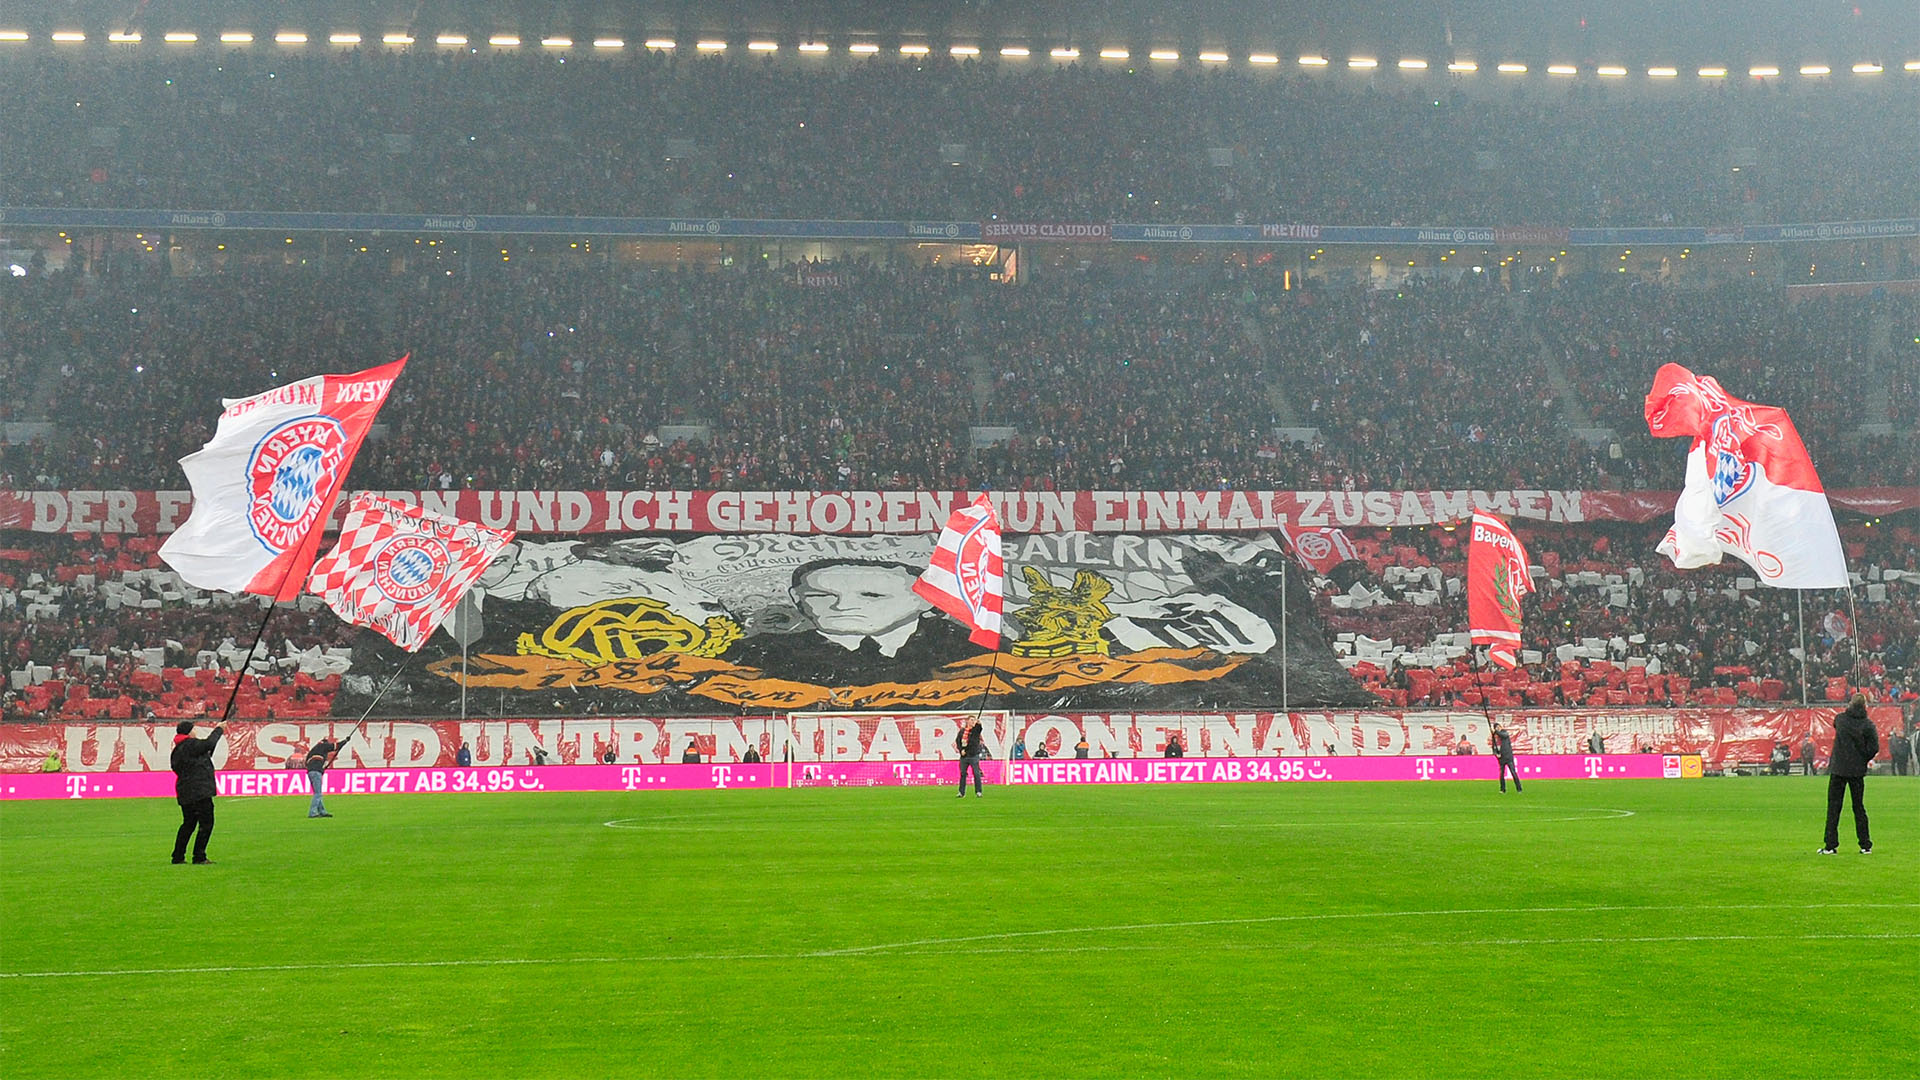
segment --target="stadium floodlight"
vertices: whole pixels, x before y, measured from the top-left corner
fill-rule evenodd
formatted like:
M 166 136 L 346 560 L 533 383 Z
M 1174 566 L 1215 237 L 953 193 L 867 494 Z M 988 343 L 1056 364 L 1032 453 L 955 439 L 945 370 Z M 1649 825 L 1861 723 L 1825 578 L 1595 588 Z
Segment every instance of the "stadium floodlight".
M 1723 78 L 1727 76 L 1728 70 L 1726 67 L 1703 67 L 1699 69 L 1698 74 L 1702 78 Z
M 1851 71 L 1855 74 L 1874 74 L 1881 73 L 1883 69 L 1882 65 L 1870 62 L 1865 62 L 1852 65 Z
M 1671 67 L 1653 67 L 1647 69 L 1647 75 L 1651 78 L 1676 78 L 1678 73 L 1677 68 Z
M 308 36 L 305 32 L 291 31 L 283 31 L 275 34 L 274 42 L 284 45 L 296 45 L 308 43 Z
M 107 39 L 111 43 L 139 43 L 142 39 L 141 33 L 137 31 L 127 31 L 123 32 L 110 32 Z M 20 40 L 24 40 L 26 36 L 22 35 Z
M 513 35 L 502 35 L 491 35 L 488 40 L 488 44 L 493 47 L 507 48 L 520 46 L 522 42 L 520 37 Z
M 1501 73 L 1514 74 L 1523 74 L 1528 72 L 1528 65 L 1517 63 L 1503 63 L 1496 66 L 1496 70 Z
M 1920 60 L 1911 60 L 1904 63 L 1903 70 L 1911 72 L 1916 71 L 1920 71 Z
M 1000 55 L 1004 57 L 1015 58 L 1024 58 L 1030 56 L 1030 49 L 1022 46 L 1007 46 L 1000 49 Z
M 777 51 L 779 47 L 777 42 L 769 41 L 750 41 L 747 46 L 749 51 L 762 52 L 773 52 Z
M 1130 52 L 1125 49 L 1102 49 L 1099 54 L 1100 58 L 1110 60 L 1127 60 L 1130 56 Z
M 1261 65 L 1276 65 L 1279 61 L 1279 57 L 1274 54 L 1250 53 L 1247 59 L 1250 64 Z
M 197 33 L 182 31 L 174 31 L 163 34 L 163 41 L 169 44 L 189 44 L 196 43 L 198 39 Z
M 1577 66 L 1571 65 L 1556 64 L 1554 65 L 1549 65 L 1546 70 L 1549 75 L 1560 76 L 1575 76 L 1579 73 Z
M 1419 59 L 1402 58 L 1397 63 L 1398 67 L 1403 70 L 1426 70 L 1429 66 L 1427 61 Z
M 1378 62 L 1376 58 L 1364 57 L 1350 57 L 1347 63 L 1350 69 L 1372 69 L 1378 67 Z
M 823 54 L 829 52 L 829 44 L 822 42 L 803 42 L 798 45 L 798 50 L 803 53 Z
M 696 42 L 696 50 L 706 52 L 724 52 L 727 47 L 727 42 L 720 40 L 701 40 Z
M 28 32 L 15 30 L 0 30 L 0 42 L 24 42 L 29 40 Z
M 1078 48 L 1066 47 L 1057 47 L 1050 50 L 1049 54 L 1051 58 L 1060 59 L 1077 59 L 1080 54 Z
M 1780 70 L 1777 66 L 1765 65 L 1756 65 L 1749 68 L 1749 75 L 1752 77 L 1773 77 L 1780 75 Z
M 86 39 L 84 32 L 70 31 L 53 32 L 49 38 L 56 43 L 84 43 Z
M 624 39 L 611 37 L 597 38 L 593 41 L 593 46 L 598 49 L 616 50 L 623 49 L 625 45 Z M 671 48 L 673 44 L 669 43 L 667 47 Z
M 1628 73 L 1626 68 L 1622 66 L 1614 66 L 1599 66 L 1596 73 L 1601 77 L 1625 77 Z
M 563 49 L 572 47 L 574 43 L 571 38 L 563 37 L 548 37 L 541 40 L 542 47 Z
M 1156 61 L 1179 61 L 1180 55 L 1177 51 L 1171 50 L 1155 50 L 1149 52 L 1149 59 Z
M 330 34 L 328 40 L 330 44 L 341 45 L 358 45 L 362 39 L 361 35 L 357 33 L 338 33 Z
M 899 50 L 902 55 L 925 55 L 929 53 L 930 49 L 928 45 L 917 43 L 899 45 Z
M 1298 58 L 1298 63 L 1303 66 L 1307 66 L 1322 67 L 1327 66 L 1329 62 L 1326 57 L 1317 55 L 1303 55 Z
M 1826 65 L 1812 64 L 1800 66 L 1799 73 L 1803 76 L 1825 76 L 1831 74 L 1831 67 Z
M 408 33 L 389 33 L 382 36 L 382 43 L 392 46 L 408 46 L 415 43 L 415 37 Z
M 1459 73 L 1470 73 L 1477 72 L 1478 68 L 1477 62 L 1469 61 L 1452 61 L 1447 66 L 1448 71 Z
M 858 42 L 848 45 L 848 52 L 856 54 L 867 55 L 878 54 L 880 45 L 871 42 Z
M 656 50 L 670 51 L 676 48 L 676 42 L 672 39 L 657 38 L 644 41 L 644 48 Z M 596 39 L 596 47 L 607 47 L 601 45 L 601 41 L 611 41 L 615 39 Z
M 969 57 L 978 56 L 980 51 L 978 46 L 966 45 L 955 45 L 950 48 L 950 55 L 958 57 Z
M 254 33 L 243 31 L 229 31 L 219 34 L 219 42 L 230 44 L 251 44 L 254 40 Z
M 468 44 L 468 36 L 458 34 L 442 34 L 435 37 L 435 44 L 443 46 L 464 46 Z

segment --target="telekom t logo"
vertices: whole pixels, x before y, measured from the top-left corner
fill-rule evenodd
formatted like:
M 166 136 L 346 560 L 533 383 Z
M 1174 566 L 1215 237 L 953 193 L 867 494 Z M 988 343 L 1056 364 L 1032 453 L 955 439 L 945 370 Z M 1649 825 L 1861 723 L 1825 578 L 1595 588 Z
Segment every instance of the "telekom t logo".
M 907 783 L 911 779 L 912 769 L 911 765 L 902 763 L 893 765 L 892 770 L 898 781 L 903 784 Z
M 1434 769 L 1434 762 L 1429 758 L 1416 759 L 1415 768 L 1421 780 L 1431 780 Z
M 620 775 L 623 789 L 628 791 L 635 790 L 641 783 L 643 772 L 641 768 L 633 766 L 622 767 Z
M 1595 756 L 1588 756 L 1583 759 L 1583 768 L 1587 778 L 1598 778 L 1603 772 L 1603 759 Z
M 65 779 L 68 792 L 67 798 L 76 799 L 84 797 L 86 782 L 86 777 L 79 775 L 70 775 Z
M 726 789 L 731 776 L 730 766 L 714 766 L 712 772 L 712 777 L 715 788 Z

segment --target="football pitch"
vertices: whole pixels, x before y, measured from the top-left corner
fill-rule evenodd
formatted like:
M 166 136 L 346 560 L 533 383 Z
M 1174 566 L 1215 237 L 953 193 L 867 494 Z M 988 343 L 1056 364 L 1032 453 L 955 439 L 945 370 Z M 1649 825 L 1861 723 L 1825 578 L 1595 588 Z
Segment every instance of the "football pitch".
M 332 820 L 307 820 L 303 797 L 221 799 L 210 867 L 168 865 L 177 808 L 159 800 L 0 804 L 0 1073 L 7 1077 L 408 1076 L 1920 1076 L 1914 1005 L 1920 981 L 1920 779 L 1868 780 L 1878 851 L 1857 855 L 1845 820 L 1841 855 L 1816 856 L 1826 780 L 1798 778 L 1535 783 L 1519 796 L 1477 783 L 991 789 L 961 802 L 946 788 L 331 797 Z

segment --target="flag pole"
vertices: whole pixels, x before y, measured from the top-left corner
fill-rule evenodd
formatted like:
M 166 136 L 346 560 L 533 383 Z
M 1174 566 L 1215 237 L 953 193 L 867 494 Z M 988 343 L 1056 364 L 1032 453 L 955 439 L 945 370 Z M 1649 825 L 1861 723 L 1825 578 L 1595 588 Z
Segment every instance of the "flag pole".
M 356 736 L 383 696 L 394 684 L 410 663 L 415 654 L 410 652 L 403 661 L 376 693 L 348 736 Z
M 1802 673 L 1802 707 L 1807 706 L 1809 693 L 1807 652 L 1804 628 L 1804 589 L 1795 588 L 1800 662 Z
M 1282 669 L 1281 673 L 1282 689 L 1282 712 L 1286 714 L 1289 710 L 1288 658 L 1288 597 L 1287 560 L 1281 560 L 1281 649 Z
M 237 673 L 233 688 L 222 713 L 221 720 L 223 724 L 230 720 L 241 688 L 255 654 L 275 613 L 279 593 L 283 591 L 299 561 L 297 557 L 290 561 L 279 584 L 271 595 L 267 596 L 266 612 L 256 633 L 255 639 Z

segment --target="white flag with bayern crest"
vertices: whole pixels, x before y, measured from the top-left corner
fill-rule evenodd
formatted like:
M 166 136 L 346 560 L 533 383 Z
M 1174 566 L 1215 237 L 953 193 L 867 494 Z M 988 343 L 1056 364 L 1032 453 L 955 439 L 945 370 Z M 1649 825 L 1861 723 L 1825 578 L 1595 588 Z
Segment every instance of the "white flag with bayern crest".
M 160 547 L 159 556 L 193 587 L 293 600 L 301 594 L 344 479 L 393 383 L 408 360 L 403 356 L 399 361 L 352 374 L 316 376 L 241 399 L 226 399 L 213 440 L 181 461 L 194 497 L 189 519 Z

